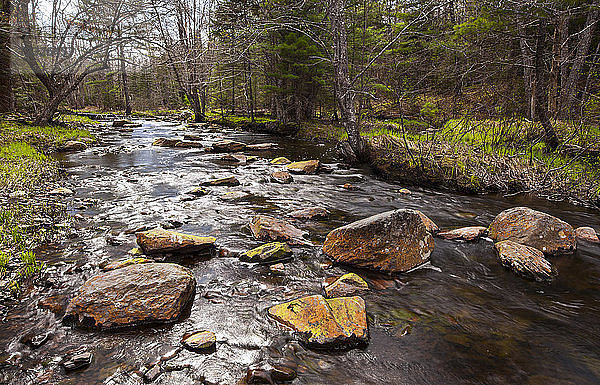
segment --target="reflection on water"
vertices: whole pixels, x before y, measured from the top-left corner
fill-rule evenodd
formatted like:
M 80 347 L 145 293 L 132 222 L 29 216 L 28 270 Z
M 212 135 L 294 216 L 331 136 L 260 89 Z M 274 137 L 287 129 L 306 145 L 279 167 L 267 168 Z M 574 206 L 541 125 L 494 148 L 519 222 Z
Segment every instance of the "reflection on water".
M 36 294 L 9 313 L 0 332 L 0 356 L 19 352 L 16 365 L 2 368 L 0 383 L 120 384 L 141 383 L 135 372 L 178 346 L 180 338 L 186 331 L 208 329 L 217 334 L 218 346 L 214 354 L 204 355 L 183 351 L 168 363 L 174 369 L 158 377 L 159 384 L 234 384 L 244 377 L 247 367 L 282 355 L 291 338 L 265 315 L 270 305 L 303 295 L 318 293 L 325 277 L 344 273 L 340 266 L 324 270 L 326 260 L 318 247 L 295 249 L 295 260 L 288 266 L 286 276 L 273 276 L 266 267 L 244 264 L 233 258 L 215 258 L 190 264 L 199 285 L 190 317 L 174 325 L 119 332 L 90 332 L 63 327 L 51 312 L 37 307 L 38 299 L 54 296 L 69 296 L 86 280 L 97 273 L 100 261 L 122 257 L 134 246 L 135 237 L 124 233 L 127 229 L 174 220 L 184 223 L 180 231 L 217 236 L 220 246 L 239 251 L 258 245 L 245 227 L 254 213 L 265 212 L 282 217 L 291 211 L 313 205 L 326 206 L 334 214 L 324 222 L 296 222 L 319 244 L 333 227 L 395 208 L 421 209 L 441 227 L 488 224 L 496 214 L 510 206 L 527 205 L 555 215 L 575 225 L 600 226 L 596 211 L 524 197 L 467 196 L 415 188 L 410 196 L 397 193 L 400 186 L 377 180 L 367 170 L 345 169 L 336 163 L 331 147 L 296 140 L 229 131 L 200 131 L 205 146 L 225 137 L 250 143 L 277 142 L 278 149 L 258 154 L 259 160 L 242 166 L 228 166 L 216 161 L 221 155 L 207 154 L 198 149 L 180 150 L 152 147 L 153 138 L 183 135 L 182 127 L 168 127 L 158 122 L 146 122 L 132 133 L 106 133 L 101 146 L 61 159 L 70 176 L 68 184 L 77 194 L 69 202 L 80 236 L 42 254 L 56 272 L 55 285 Z M 500 266 L 490 241 L 468 244 L 437 240 L 430 266 L 394 277 L 360 271 L 374 289 L 365 295 L 372 339 L 366 349 L 332 354 L 299 349 L 292 356 L 300 368 L 295 384 L 513 384 L 600 384 L 600 248 L 582 245 L 576 254 L 551 258 L 559 273 L 557 281 L 548 285 L 523 280 Z M 332 174 L 296 176 L 293 185 L 270 184 L 269 173 L 276 168 L 267 162 L 278 155 L 295 160 L 318 158 L 334 169 Z M 55 364 L 64 353 L 84 345 L 94 353 L 94 363 L 82 372 L 66 374 Z M 179 195 L 211 177 L 236 175 L 242 186 L 211 188 L 211 194 L 192 201 L 181 201 Z M 18 341 L 27 331 L 51 331 L 52 339 L 33 351 Z M 245 191 L 252 196 L 238 201 L 224 201 L 220 196 L 229 191 Z M 348 191 L 338 187 L 350 182 L 360 190 Z

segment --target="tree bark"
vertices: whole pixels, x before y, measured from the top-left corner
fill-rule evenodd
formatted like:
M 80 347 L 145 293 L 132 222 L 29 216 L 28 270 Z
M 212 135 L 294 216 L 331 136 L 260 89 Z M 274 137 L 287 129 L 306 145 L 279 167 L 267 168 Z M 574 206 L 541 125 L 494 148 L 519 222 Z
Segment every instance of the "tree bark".
M 584 66 L 585 60 L 589 51 L 592 39 L 594 29 L 598 23 L 598 19 L 600 14 L 600 10 L 596 9 L 592 9 L 588 14 L 584 28 L 581 32 L 577 46 L 577 51 L 566 82 L 563 86 L 561 96 L 561 115 L 565 117 L 569 116 L 574 104 L 577 102 L 577 88 L 582 70 Z
M 11 4 L 11 0 L 0 0 L 0 113 L 9 112 L 13 110 L 13 97 L 11 71 L 11 60 L 10 45 L 11 41 L 10 32 L 11 27 L 10 22 L 11 13 L 12 9 Z
M 540 122 L 544 130 L 546 144 L 554 151 L 560 143 L 548 116 L 548 92 L 547 88 L 548 82 L 548 76 L 545 69 L 544 56 L 544 51 L 546 36 L 546 30 L 544 21 L 540 21 L 537 30 L 535 58 L 534 72 L 536 108 L 535 109 L 535 119 Z
M 125 63 L 123 42 L 120 40 L 119 47 L 120 60 L 121 74 L 122 86 L 125 108 L 125 115 L 129 116 L 132 112 L 131 103 L 131 99 L 129 91 L 128 82 L 128 78 Z M 119 31 L 119 37 L 121 37 L 120 29 Z
M 365 144 L 360 134 L 360 130 L 357 120 L 354 101 L 355 99 L 355 93 L 351 85 L 349 77 L 345 7 L 345 0 L 332 0 L 330 13 L 331 27 L 334 48 L 333 57 L 334 85 L 335 89 L 336 103 L 340 111 L 341 122 L 348 136 L 348 142 L 355 156 L 358 161 L 363 161 L 365 157 Z
M 535 119 L 535 108 L 536 104 L 533 67 L 534 67 L 534 56 L 527 37 L 527 32 L 520 21 L 518 25 L 519 37 L 519 41 L 521 53 L 521 59 L 523 67 L 523 79 L 526 96 L 527 94 L 529 108 L 528 117 L 533 120 Z

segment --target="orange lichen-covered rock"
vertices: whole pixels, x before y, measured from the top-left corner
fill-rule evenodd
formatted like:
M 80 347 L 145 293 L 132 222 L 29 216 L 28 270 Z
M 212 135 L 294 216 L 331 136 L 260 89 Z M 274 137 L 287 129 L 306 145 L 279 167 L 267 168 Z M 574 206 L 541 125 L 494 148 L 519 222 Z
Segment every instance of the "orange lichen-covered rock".
M 357 297 L 347 297 L 327 299 L 320 295 L 313 295 L 271 307 L 268 311 L 269 315 L 282 324 L 294 330 L 299 340 L 311 347 L 332 349 L 341 348 L 348 348 L 368 341 L 368 331 L 364 299 Z
M 352 273 L 348 273 L 336 279 L 331 284 L 327 285 L 324 289 L 327 298 L 336 297 L 341 297 L 354 295 L 362 291 L 366 291 L 369 289 L 368 285 L 361 277 L 356 274 Z
M 544 258 L 544 254 L 539 250 L 530 246 L 522 245 L 512 241 L 503 241 L 495 244 L 497 250 L 500 258 L 503 265 L 511 269 L 521 275 L 540 281 L 549 281 L 556 275 L 555 271 L 550 263 Z
M 416 210 L 416 211 L 421 218 L 427 230 L 428 231 L 433 234 L 437 233 L 439 231 L 439 227 L 428 217 L 420 211 Z
M 360 267 L 392 273 L 407 271 L 427 261 L 434 248 L 433 236 L 428 232 L 418 211 L 412 210 L 400 209 L 379 214 L 336 229 L 328 234 L 323 246 L 323 252 L 328 255 L 335 261 Z
M 299 219 L 325 219 L 329 217 L 330 213 L 328 210 L 322 207 L 311 207 L 291 212 L 289 215 L 292 217 Z
M 156 254 L 174 253 L 178 254 L 209 251 L 213 247 L 216 240 L 214 237 L 203 237 L 192 235 L 161 229 L 154 229 L 149 231 L 141 232 L 136 233 L 137 241 L 138 244 L 145 254 L 149 255 Z
M 274 241 L 287 242 L 288 244 L 305 245 L 312 245 L 308 241 L 303 238 L 308 234 L 285 221 L 264 215 L 255 215 L 251 221 L 250 228 L 253 235 L 258 239 L 265 241 Z
M 477 239 L 486 234 L 488 230 L 486 227 L 478 226 L 474 226 L 470 227 L 467 227 L 446 231 L 438 233 L 437 235 L 442 238 L 450 240 L 459 240 L 472 241 Z
M 79 292 L 70 302 L 67 308 L 65 316 L 65 322 L 88 328 L 114 328 L 148 324 L 172 322 L 180 318 L 186 307 L 194 297 L 196 282 L 191 272 L 187 269 L 176 264 L 158 263 L 149 263 L 133 265 L 103 273 L 92 278 L 83 284 Z
M 551 255 L 566 252 L 570 252 L 576 250 L 576 241 L 575 232 L 572 226 L 565 222 L 548 214 L 525 207 L 518 207 L 506 210 L 499 214 L 489 226 L 489 236 L 496 242 L 507 240 L 533 247 L 541 251 L 545 254 Z
M 306 161 L 294 162 L 287 165 L 288 171 L 293 173 L 300 174 L 312 174 L 316 173 L 321 163 L 317 160 L 308 160 Z
M 576 232 L 576 236 L 577 240 L 584 241 L 591 243 L 600 243 L 600 239 L 599 239 L 598 235 L 594 229 L 590 227 L 580 227 L 575 230 Z

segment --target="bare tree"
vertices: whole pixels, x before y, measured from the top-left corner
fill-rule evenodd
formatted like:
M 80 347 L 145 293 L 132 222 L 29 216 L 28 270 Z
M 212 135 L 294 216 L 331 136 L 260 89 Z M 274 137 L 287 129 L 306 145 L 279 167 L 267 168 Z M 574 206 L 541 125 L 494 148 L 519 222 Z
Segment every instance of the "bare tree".
M 0 0 L 0 113 L 12 111 L 13 105 L 12 84 L 11 73 L 11 56 L 10 49 L 11 37 L 10 32 L 11 28 L 10 23 L 12 8 L 11 0 Z

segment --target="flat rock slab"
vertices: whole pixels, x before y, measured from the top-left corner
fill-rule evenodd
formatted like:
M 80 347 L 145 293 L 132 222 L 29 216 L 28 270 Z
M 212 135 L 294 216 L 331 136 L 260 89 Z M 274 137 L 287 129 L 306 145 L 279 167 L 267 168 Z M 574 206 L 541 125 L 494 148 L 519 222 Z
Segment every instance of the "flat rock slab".
M 294 330 L 298 339 L 309 347 L 324 349 L 344 349 L 368 342 L 368 331 L 364 299 L 357 297 L 349 297 L 326 299 L 320 295 L 313 295 L 270 307 L 268 312 L 271 317 L 280 323 Z
M 291 163 L 292 162 L 288 159 L 284 157 L 277 157 L 279 158 L 275 158 L 270 161 L 270 164 L 277 165 L 286 165 Z
M 183 346 L 190 350 L 195 351 L 205 351 L 210 349 L 214 347 L 216 342 L 216 337 L 214 333 L 209 331 L 200 331 L 191 333 L 184 335 L 181 342 Z
M 432 235 L 428 232 L 418 211 L 401 209 L 387 212 L 364 219 L 336 229 L 328 234 L 323 245 L 323 252 L 337 262 L 390 273 L 404 272 L 424 263 L 428 260 L 434 248 L 434 240 Z
M 240 255 L 240 260 L 246 262 L 266 264 L 271 264 L 290 259 L 292 255 L 292 249 L 285 243 L 275 242 L 271 242 L 245 252 Z
M 188 141 L 177 139 L 158 138 L 153 143 L 154 146 L 174 148 L 201 148 L 203 147 L 202 143 L 195 141 Z
M 242 191 L 230 191 L 220 196 L 221 199 L 225 201 L 237 201 L 242 200 L 248 198 L 252 196 L 250 193 Z
M 213 143 L 212 148 L 213 152 L 237 152 L 242 151 L 247 148 L 247 144 L 240 142 L 229 140 L 223 140 Z
M 250 222 L 250 229 L 254 237 L 260 240 L 267 241 L 274 241 L 285 242 L 294 245 L 313 245 L 304 238 L 308 233 L 297 228 L 286 221 L 265 215 L 255 215 Z
M 478 239 L 486 234 L 488 230 L 486 227 L 478 226 L 474 226 L 470 227 L 466 227 L 447 231 L 437 233 L 437 235 L 442 238 L 450 240 L 456 240 L 473 241 Z
M 65 322 L 88 328 L 111 328 L 128 327 L 140 325 L 173 322 L 181 317 L 186 307 L 194 297 L 196 282 L 191 272 L 187 269 L 176 264 L 158 263 L 143 264 L 133 265 L 103 273 L 92 278 L 83 284 L 77 296 L 70 301 L 65 314 Z
M 551 255 L 568 252 L 573 252 L 576 248 L 576 238 L 575 231 L 571 225 L 559 219 L 548 214 L 525 207 L 518 207 L 506 210 L 499 214 L 489 226 L 489 236 L 496 242 L 507 240 L 533 247 L 541 251 L 545 254 Z
M 522 245 L 512 241 L 502 241 L 495 244 L 495 247 L 499 254 L 500 259 L 503 265 L 523 276 L 534 279 L 538 281 L 551 281 L 556 273 L 549 261 L 544 258 L 543 252 L 530 246 Z
M 274 143 L 262 143 L 258 144 L 254 144 L 248 145 L 246 146 L 246 150 L 253 151 L 266 151 L 271 150 L 277 147 L 278 146 Z
M 322 207 L 311 207 L 292 212 L 288 215 L 297 219 L 326 219 L 329 217 L 330 213 L 328 210 Z
M 136 233 L 137 242 L 144 253 L 148 255 L 173 253 L 171 254 L 181 254 L 201 252 L 206 252 L 213 248 L 217 238 L 211 237 L 205 237 L 185 234 L 177 232 L 160 229 L 154 229 L 148 231 Z
M 338 297 L 345 297 L 355 295 L 361 292 L 368 291 L 369 287 L 366 281 L 364 281 L 361 277 L 354 273 L 348 273 L 336 279 L 330 284 L 324 288 L 325 294 L 327 298 Z
M 240 185 L 240 183 L 238 179 L 234 176 L 229 176 L 231 177 L 226 177 L 220 178 L 213 180 L 207 181 L 202 183 L 203 186 L 225 186 L 234 187 Z
M 588 227 L 580 227 L 575 230 L 576 232 L 576 237 L 578 241 L 583 241 L 591 243 L 596 243 L 596 244 L 600 243 L 600 240 L 597 233 L 594 228 Z
M 244 155 L 240 154 L 226 154 L 219 158 L 219 161 L 225 163 L 235 165 L 244 165 L 248 162 L 248 157 Z
M 308 161 L 303 161 L 291 163 L 287 165 L 287 170 L 292 173 L 299 174 L 312 174 L 316 173 L 321 163 L 317 160 L 306 160 Z
M 132 265 L 137 264 L 149 263 L 153 263 L 155 261 L 145 258 L 139 257 L 137 258 L 132 258 L 110 262 L 102 267 L 102 270 L 109 271 L 118 269 Z

